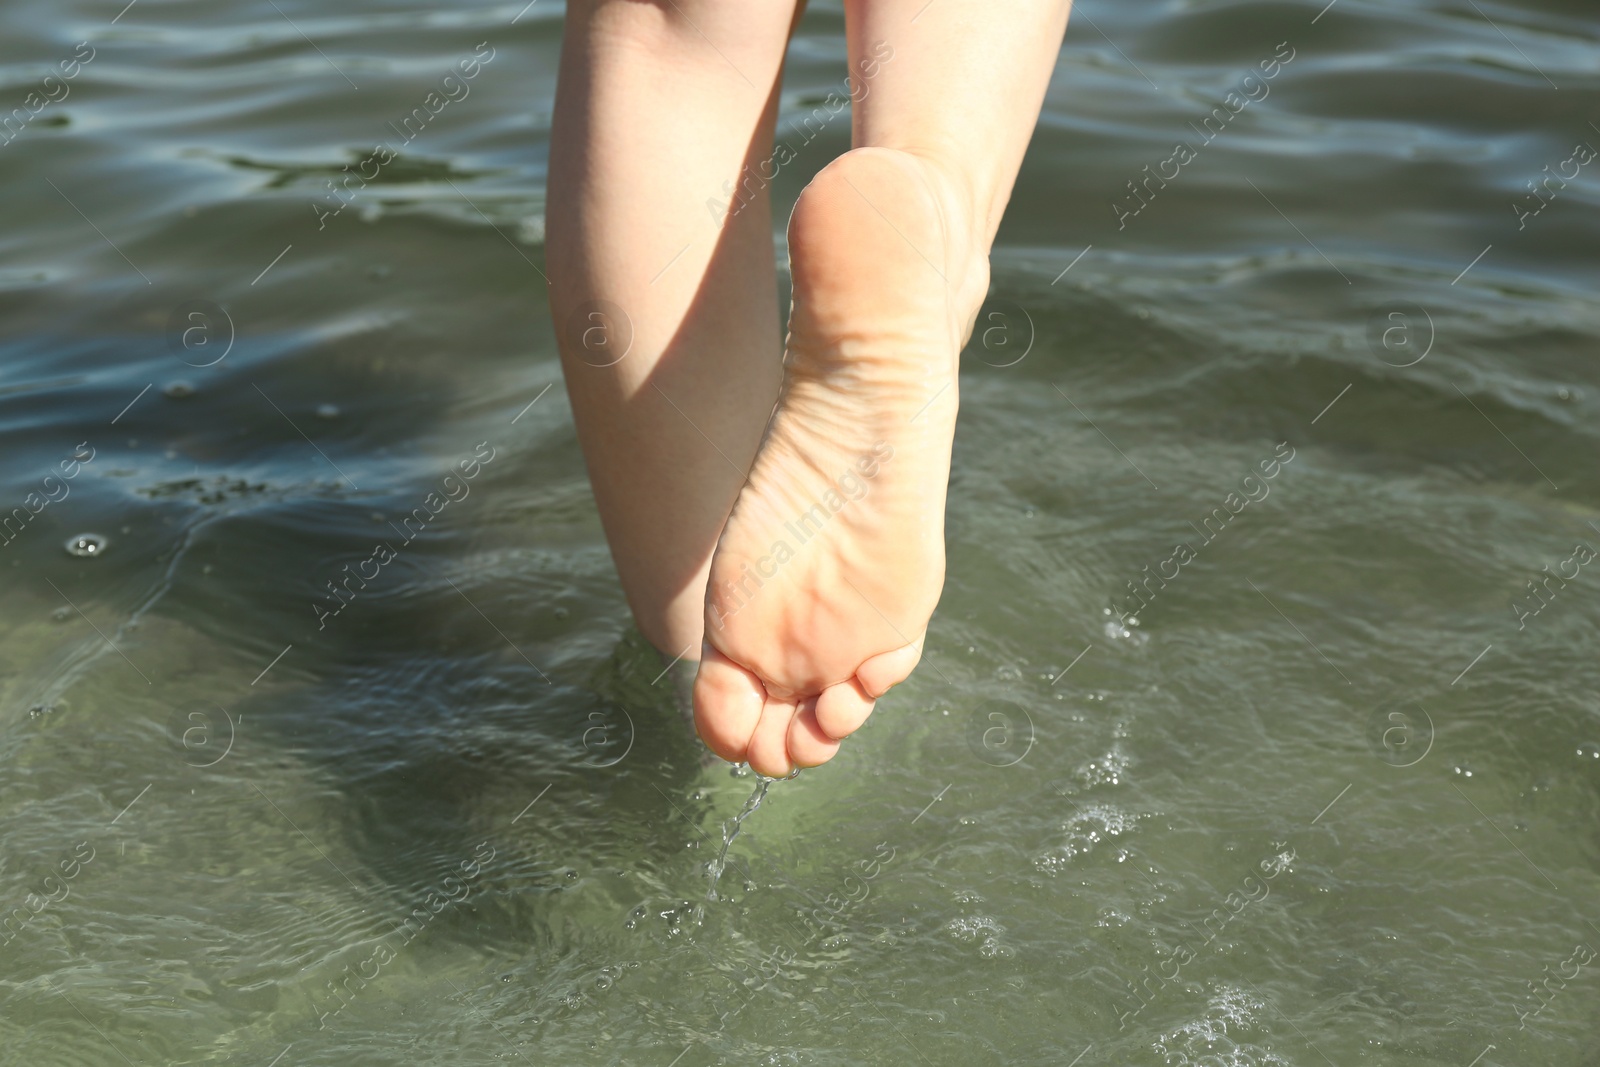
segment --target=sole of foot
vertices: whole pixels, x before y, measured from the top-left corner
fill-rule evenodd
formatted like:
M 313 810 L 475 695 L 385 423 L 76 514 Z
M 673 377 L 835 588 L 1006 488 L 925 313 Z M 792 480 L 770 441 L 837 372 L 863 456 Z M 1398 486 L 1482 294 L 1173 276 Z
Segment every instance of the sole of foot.
M 897 150 L 870 148 L 850 151 L 820 172 L 797 201 L 788 232 L 794 287 L 783 390 L 760 450 L 715 550 L 707 593 L 706 640 L 693 692 L 696 727 L 716 754 L 774 777 L 827 761 L 870 714 L 876 700 L 915 668 L 944 580 L 944 509 L 956 415 L 958 355 L 987 287 L 987 268 L 952 185 L 929 161 Z

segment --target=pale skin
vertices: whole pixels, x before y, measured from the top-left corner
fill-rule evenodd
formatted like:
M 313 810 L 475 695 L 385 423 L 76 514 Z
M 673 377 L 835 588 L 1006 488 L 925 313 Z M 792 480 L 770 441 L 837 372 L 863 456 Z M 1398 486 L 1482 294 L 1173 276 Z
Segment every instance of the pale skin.
M 989 285 L 988 253 L 1037 117 L 1068 17 L 1068 0 L 846 0 L 853 149 L 824 167 L 802 193 L 787 227 L 794 292 L 786 342 L 780 334 L 768 183 L 744 179 L 771 171 L 779 85 L 796 6 L 712 0 L 570 0 L 552 133 L 547 219 L 551 306 L 580 441 L 623 588 L 642 634 L 667 656 L 699 661 L 693 700 L 698 733 L 715 754 L 774 777 L 826 762 L 871 713 L 876 700 L 915 669 L 944 580 L 943 514 L 957 407 L 957 361 Z M 706 201 L 727 202 L 726 182 L 744 190 L 719 224 Z

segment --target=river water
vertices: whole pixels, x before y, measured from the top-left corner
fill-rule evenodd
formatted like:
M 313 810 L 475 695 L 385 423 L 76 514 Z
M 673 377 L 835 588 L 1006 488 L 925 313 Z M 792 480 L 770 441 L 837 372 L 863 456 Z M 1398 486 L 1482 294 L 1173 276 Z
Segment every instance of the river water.
M 0 104 L 24 109 L 0 151 L 0 515 L 0 1064 L 561 1064 L 1592 1065 L 1600 1061 L 1600 710 L 1597 693 L 1597 230 L 1600 226 L 1600 19 L 1579 0 L 1081 3 L 995 252 L 994 290 L 968 353 L 950 499 L 950 577 L 922 666 L 833 764 L 775 785 L 734 842 L 713 900 L 707 868 L 757 780 L 706 764 L 674 708 L 674 674 L 632 633 L 583 474 L 544 302 L 543 182 L 562 10 L 554 0 L 459 5 L 15 0 L 0 10 Z M 845 75 L 841 5 L 814 0 L 791 52 L 783 122 L 808 116 Z M 849 136 L 840 114 L 777 177 L 778 214 Z M 476 72 L 422 130 L 398 127 L 462 62 Z

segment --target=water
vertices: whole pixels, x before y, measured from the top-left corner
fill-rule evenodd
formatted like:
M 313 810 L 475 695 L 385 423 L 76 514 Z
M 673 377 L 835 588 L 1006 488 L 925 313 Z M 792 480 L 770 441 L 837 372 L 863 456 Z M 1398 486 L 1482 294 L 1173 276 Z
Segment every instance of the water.
M 1596 1061 L 1600 785 L 1596 574 L 1575 545 L 1597 547 L 1596 168 L 1572 150 L 1600 144 L 1596 12 L 1580 2 L 1080 5 L 995 255 L 995 290 L 966 364 L 951 494 L 949 582 L 920 668 L 830 766 L 772 786 L 708 903 L 707 864 L 754 783 L 701 763 L 654 657 L 629 632 L 560 385 L 542 283 L 543 176 L 561 7 L 269 4 L 17 2 L 0 10 L 0 70 L 10 108 L 67 60 L 79 73 L 0 154 L 0 499 L 12 520 L 0 562 L 0 1055 L 2 1064 L 953 1064 L 1593 1065 Z M 336 214 L 327 183 L 360 164 L 450 68 L 486 40 L 495 51 L 472 87 Z M 840 5 L 816 0 L 790 56 L 786 122 L 844 77 Z M 848 135 L 832 123 L 775 180 L 779 213 Z
M 723 825 L 722 831 L 723 839 L 716 859 L 709 865 L 710 885 L 707 899 L 717 901 L 716 886 L 727 867 L 727 860 L 730 849 L 744 828 L 745 822 L 758 810 L 765 799 L 772 782 L 780 780 L 761 776 L 756 787 L 737 814 Z M 790 776 L 798 777 L 798 770 Z

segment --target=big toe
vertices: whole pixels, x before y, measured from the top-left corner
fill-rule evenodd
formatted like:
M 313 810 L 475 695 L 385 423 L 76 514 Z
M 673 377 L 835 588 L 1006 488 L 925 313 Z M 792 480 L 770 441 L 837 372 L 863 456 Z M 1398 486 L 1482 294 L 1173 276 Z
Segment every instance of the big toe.
M 707 746 L 720 757 L 730 762 L 746 761 L 752 737 L 761 719 L 766 696 L 765 688 L 756 676 L 707 644 L 704 648 L 693 691 L 694 718 L 697 731 Z

